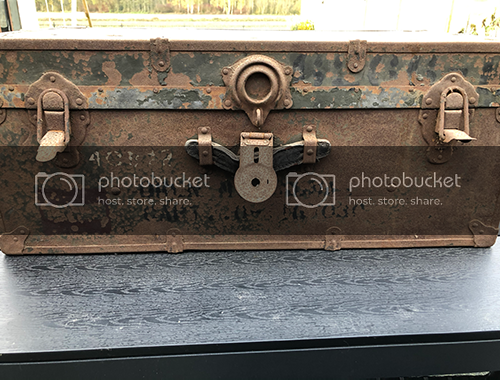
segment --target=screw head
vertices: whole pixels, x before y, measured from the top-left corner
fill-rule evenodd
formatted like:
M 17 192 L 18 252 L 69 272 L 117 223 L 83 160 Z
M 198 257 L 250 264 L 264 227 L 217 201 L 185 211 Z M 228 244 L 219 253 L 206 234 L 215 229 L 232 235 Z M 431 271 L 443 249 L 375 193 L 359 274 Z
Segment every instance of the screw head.
M 209 130 L 205 127 L 204 126 L 201 130 L 202 134 L 206 134 L 208 131 Z
M 429 105 L 433 103 L 431 102 L 433 102 L 431 98 L 427 98 L 426 100 L 426 104 Z
M 359 64 L 358 66 L 358 63 L 355 62 L 353 65 L 354 68 L 358 68 Z
M 14 91 L 14 86 L 10 86 L 8 87 L 9 91 Z
M 76 100 L 76 104 L 78 105 L 82 105 L 83 104 L 83 100 L 81 98 L 77 98 Z
M 28 97 L 28 102 L 29 104 L 34 105 L 35 104 L 35 100 L 34 99 L 30 97 L 29 99 Z
M 450 81 L 451 79 L 451 82 L 456 82 L 457 77 L 456 79 L 456 77 L 451 77 Z
M 312 155 L 313 154 L 313 150 L 312 149 L 308 149 L 307 151 L 307 155 Z
M 424 113 L 422 116 L 423 119 L 427 119 L 428 118 L 428 114 Z
M 51 82 L 55 82 L 56 78 L 54 76 L 50 76 L 50 78 L 49 78 Z
M 229 69 L 228 68 L 224 68 L 222 71 L 223 74 L 226 75 L 229 73 Z
M 440 160 L 444 159 L 443 158 L 443 156 L 442 155 L 438 155 L 437 159 L 438 158 Z
M 227 99 L 224 101 L 224 103 L 226 107 L 230 107 L 232 103 L 231 100 Z
M 290 100 L 289 99 L 285 99 L 284 101 L 284 105 L 287 106 L 291 105 L 290 104 Z
M 313 131 L 313 127 L 312 126 L 308 126 L 306 130 L 308 131 L 306 132 L 312 132 Z
M 83 120 L 81 121 L 85 120 L 86 116 L 85 118 L 85 115 L 81 114 L 83 115 L 80 115 L 80 120 Z
M 160 67 L 164 67 L 165 66 L 165 62 L 163 61 L 159 61 L 158 64 Z
M 292 71 L 291 70 L 288 66 L 285 70 L 285 75 L 290 75 Z
M 469 97 L 469 103 L 472 104 L 476 102 L 476 98 L 475 97 L 471 97 L 470 99 Z

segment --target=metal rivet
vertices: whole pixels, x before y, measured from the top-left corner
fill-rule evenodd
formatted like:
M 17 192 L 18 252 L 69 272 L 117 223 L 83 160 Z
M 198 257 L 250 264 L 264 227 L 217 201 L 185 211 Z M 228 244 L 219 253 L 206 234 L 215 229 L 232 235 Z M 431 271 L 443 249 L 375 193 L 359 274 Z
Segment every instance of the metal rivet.
M 285 70 L 285 74 L 287 75 L 290 75 L 291 73 L 291 69 L 287 67 Z
M 77 98 L 76 100 L 76 104 L 78 105 L 82 105 L 83 104 L 83 100 L 81 98 Z
M 20 234 L 25 234 L 25 230 L 21 229 L 23 230 L 20 230 Z
M 77 232 L 78 230 L 78 226 L 74 225 L 70 227 L 72 228 L 71 229 L 73 232 Z
M 176 232 L 173 232 L 171 233 L 172 237 L 176 237 Z M 175 242 L 174 243 L 175 245 Z
M 28 103 L 32 105 L 34 105 L 35 104 L 35 100 L 32 98 L 28 98 Z
M 359 64 L 358 66 L 358 63 L 354 63 L 353 66 L 354 68 L 358 68 Z
M 484 230 L 479 230 L 479 232 L 478 230 L 479 234 L 484 234 Z
M 450 81 L 451 79 L 451 82 L 456 82 L 456 77 L 451 77 Z
M 154 88 L 153 91 L 156 95 L 158 92 L 159 92 L 157 88 Z
M 412 87 L 411 89 L 410 87 L 409 92 L 414 92 L 415 91 Z
M 63 158 L 62 162 L 63 160 L 63 163 L 68 163 L 69 162 L 67 158 Z
M 83 115 L 80 115 L 80 120 L 83 120 L 81 121 L 85 120 L 86 116 L 85 118 L 85 115 L 81 114 Z
M 428 114 L 424 113 L 422 116 L 423 119 L 427 119 L 428 118 Z
M 9 91 L 14 91 L 14 86 L 10 86 L 8 87 Z
M 206 89 L 206 91 L 209 95 L 212 91 L 210 87 Z
M 203 151 L 203 156 L 208 156 L 208 151 Z
M 228 68 L 224 68 L 222 71 L 223 74 L 226 75 L 229 73 L 229 69 Z
M 357 88 L 354 89 L 355 93 L 358 93 L 360 90 Z
M 111 189 L 111 193 L 114 195 L 119 195 L 121 193 L 121 189 L 118 187 L 112 187 Z
M 55 82 L 56 78 L 54 76 L 50 76 L 50 78 L 49 78 L 51 82 Z
M 419 81 L 423 81 L 424 78 L 423 77 L 421 74 L 418 74 L 416 77 L 417 80 Z
M 312 132 L 313 131 L 313 127 L 312 126 L 308 126 L 306 130 L 308 131 L 306 132 Z
M 472 227 L 477 228 L 479 226 L 478 223 L 474 222 L 472 225 Z
M 165 62 L 164 61 L 160 61 L 159 60 L 158 65 L 161 67 L 165 66 Z
M 313 150 L 312 149 L 308 149 L 307 151 L 307 155 L 312 155 L 313 154 Z
M 208 132 L 208 129 L 205 127 L 204 126 L 201 130 L 202 133 L 205 134 Z
M 438 158 L 440 160 L 444 159 L 443 158 L 443 156 L 442 155 L 438 155 L 437 159 Z
M 309 91 L 308 88 L 304 88 L 303 91 L 305 93 L 307 93 Z
M 19 238 L 15 237 L 12 239 L 16 242 L 19 240 L 17 239 Z
M 284 101 L 284 105 L 287 106 L 291 105 L 290 104 L 290 100 L 289 99 L 285 99 Z
M 98 92 L 103 92 L 103 88 L 98 88 Z
M 475 97 L 471 97 L 469 100 L 470 101 L 468 102 L 472 104 L 476 102 L 476 98 Z
M 231 106 L 231 100 L 227 99 L 226 99 L 224 103 L 226 107 L 227 105 L 227 107 Z
M 426 100 L 426 104 L 429 105 L 433 103 L 431 102 L 433 102 L 431 98 L 427 98 Z

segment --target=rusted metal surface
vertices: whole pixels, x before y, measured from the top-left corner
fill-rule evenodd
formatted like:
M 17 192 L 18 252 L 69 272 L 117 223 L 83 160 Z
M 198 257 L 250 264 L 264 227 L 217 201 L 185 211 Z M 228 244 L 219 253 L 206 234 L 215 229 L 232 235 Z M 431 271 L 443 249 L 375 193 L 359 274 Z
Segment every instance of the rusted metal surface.
M 398 43 L 331 41 L 194 41 L 148 37 L 143 39 L 49 40 L 0 38 L 0 100 L 9 113 L 0 128 L 0 158 L 7 170 L 1 173 L 4 196 L 0 198 L 3 227 L 0 248 L 10 254 L 151 251 L 180 252 L 193 249 L 244 249 L 321 248 L 332 250 L 351 248 L 443 246 L 455 245 L 488 246 L 495 242 L 500 214 L 498 194 L 500 165 L 498 115 L 500 100 L 500 56 L 499 43 Z M 404 173 L 442 183 L 441 177 L 457 185 L 437 189 L 388 185 L 350 188 L 349 176 L 377 177 L 382 172 L 401 179 Z M 84 187 L 86 203 L 75 197 L 68 208 L 57 186 L 33 200 L 33 177 L 36 185 L 45 184 L 59 171 Z M 69 134 L 60 124 L 71 126 L 68 146 L 53 161 L 36 162 L 37 143 L 50 133 Z M 134 174 L 147 179 L 149 186 L 138 189 L 119 180 Z M 30 235 L 14 245 L 13 237 L 20 226 L 29 226 Z M 155 178 L 163 175 L 172 180 L 170 188 L 157 187 Z M 460 131 L 476 139 L 463 146 Z M 189 188 L 175 187 L 174 180 L 187 181 Z M 417 207 L 394 202 L 417 200 Z M 318 181 L 306 182 L 308 173 L 314 173 Z M 61 116 L 61 100 L 70 117 Z M 389 199 L 394 204 L 375 207 Z M 449 133 L 456 138 L 448 143 Z

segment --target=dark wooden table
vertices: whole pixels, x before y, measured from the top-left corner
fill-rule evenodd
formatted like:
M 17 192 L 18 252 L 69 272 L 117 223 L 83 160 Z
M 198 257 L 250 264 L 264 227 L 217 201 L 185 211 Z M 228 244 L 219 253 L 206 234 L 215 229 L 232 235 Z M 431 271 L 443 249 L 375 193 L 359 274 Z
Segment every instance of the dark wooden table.
M 189 252 L 181 254 L 141 254 L 54 256 L 0 256 L 0 379 L 191 379 L 270 379 L 373 378 L 500 370 L 500 243 L 490 249 L 465 248 L 317 251 L 220 252 Z

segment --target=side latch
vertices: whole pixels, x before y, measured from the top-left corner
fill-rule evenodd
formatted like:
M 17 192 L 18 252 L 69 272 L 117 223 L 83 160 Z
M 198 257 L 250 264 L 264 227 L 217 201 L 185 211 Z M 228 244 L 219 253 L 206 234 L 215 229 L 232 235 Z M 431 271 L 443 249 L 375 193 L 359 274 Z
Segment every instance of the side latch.
M 348 45 L 347 62 L 347 66 L 350 71 L 354 73 L 358 73 L 364 68 L 366 61 L 366 54 L 367 40 L 351 40 Z
M 277 186 L 277 175 L 273 168 L 273 133 L 253 133 L 243 132 L 240 136 L 240 164 L 239 168 L 236 172 L 234 181 L 236 189 L 240 196 L 246 200 L 253 203 L 260 203 L 270 198 L 275 191 Z
M 79 163 L 79 154 L 76 148 L 81 145 L 85 138 L 87 127 L 90 123 L 90 116 L 88 110 L 88 102 L 79 89 L 72 83 L 56 72 L 50 72 L 45 74 L 37 81 L 30 86 L 25 96 L 25 105 L 28 110 L 30 122 L 36 127 L 37 140 L 40 145 L 36 158 L 38 162 L 46 162 L 54 160 L 55 164 L 60 167 L 73 167 Z
M 447 75 L 440 81 L 431 87 L 431 88 L 424 96 L 422 102 L 422 109 L 419 115 L 419 121 L 422 127 L 422 134 L 424 139 L 430 147 L 428 158 L 430 162 L 437 164 L 447 162 L 450 158 L 453 152 L 452 148 L 458 142 L 467 143 L 476 139 L 470 136 L 470 120 L 473 115 L 473 107 L 477 107 L 479 96 L 472 85 L 467 81 L 458 73 L 452 73 Z

